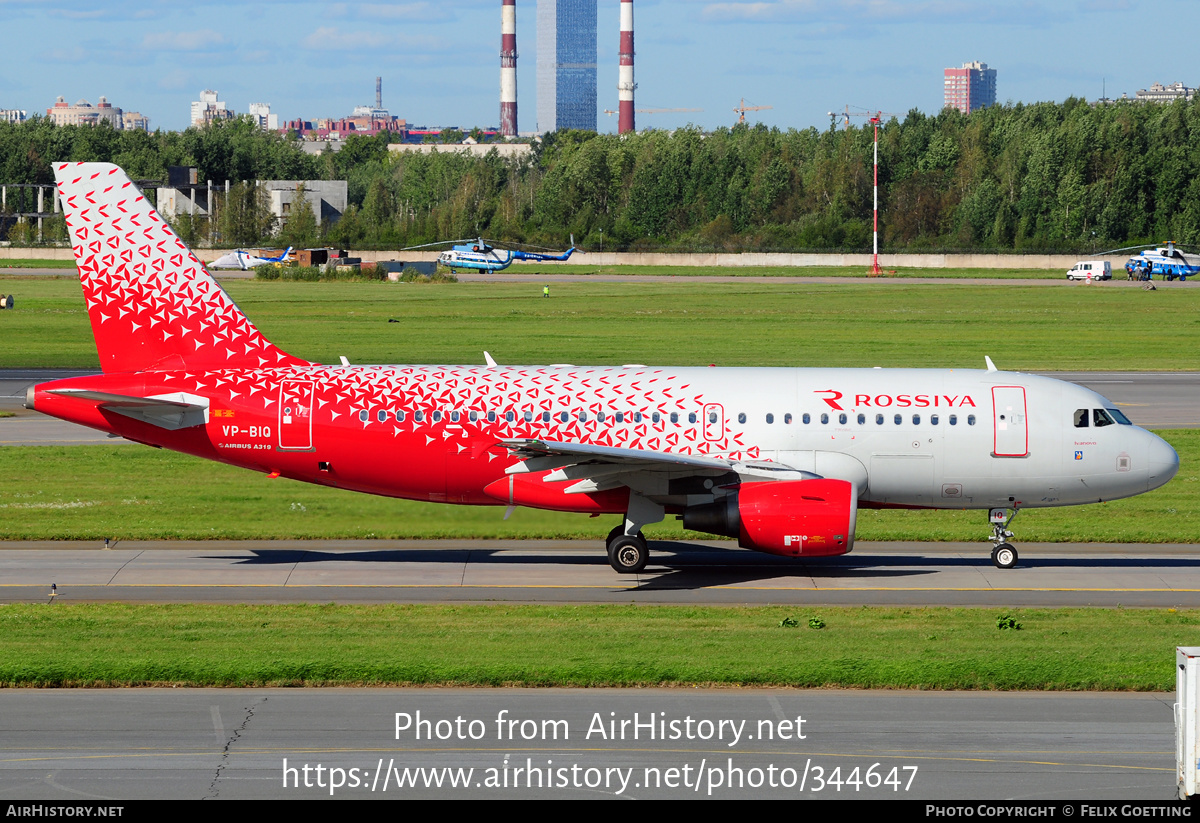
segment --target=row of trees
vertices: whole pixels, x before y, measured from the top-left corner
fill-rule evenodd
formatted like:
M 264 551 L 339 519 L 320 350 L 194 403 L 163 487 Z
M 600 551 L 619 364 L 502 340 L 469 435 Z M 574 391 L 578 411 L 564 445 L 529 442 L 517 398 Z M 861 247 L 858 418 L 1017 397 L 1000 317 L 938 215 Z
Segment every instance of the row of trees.
M 870 243 L 872 175 L 870 127 L 822 131 L 740 126 L 707 133 L 694 128 L 617 136 L 572 131 L 549 134 L 524 158 L 395 152 L 388 150 L 389 135 L 349 139 L 341 152 L 307 156 L 292 140 L 258 131 L 247 119 L 176 133 L 117 132 L 107 127 L 55 127 L 42 118 L 20 125 L 0 124 L 0 182 L 51 182 L 50 159 L 101 160 L 119 163 L 136 179 L 163 179 L 167 165 L 197 165 L 202 180 L 339 179 L 348 181 L 350 207 L 338 223 L 319 227 L 309 214 L 278 243 L 297 238 L 351 247 L 401 247 L 474 236 L 558 247 L 572 234 L 588 249 L 769 250 L 866 249 Z M 880 129 L 881 232 L 884 246 L 892 250 L 972 249 L 1086 251 L 1171 238 L 1183 243 L 1200 243 L 1200 101 L 1155 105 L 1128 103 L 1094 107 L 1072 98 L 1066 102 L 994 107 L 965 116 L 949 108 L 932 117 L 914 111 Z M 258 219 L 255 192 L 235 187 L 218 226 L 203 227 L 235 246 L 261 241 L 274 228 Z

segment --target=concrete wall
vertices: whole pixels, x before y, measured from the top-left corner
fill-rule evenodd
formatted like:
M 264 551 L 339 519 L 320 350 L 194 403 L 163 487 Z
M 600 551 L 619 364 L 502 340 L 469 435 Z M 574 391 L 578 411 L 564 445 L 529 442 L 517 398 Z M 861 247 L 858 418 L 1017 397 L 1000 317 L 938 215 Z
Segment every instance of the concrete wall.
M 591 266 L 637 265 L 642 266 L 694 266 L 748 268 L 769 266 L 816 267 L 846 267 L 850 275 L 854 269 L 868 269 L 871 264 L 871 254 L 812 254 L 790 253 L 703 254 L 635 253 L 576 253 L 570 260 L 571 264 Z M 1122 271 L 1128 254 L 1091 257 L 1074 255 L 960 254 L 882 254 L 879 261 L 883 268 L 1009 269 L 1058 270 L 1065 274 L 1076 262 L 1086 259 L 1108 259 L 1115 275 Z M 0 259 L 73 259 L 71 249 L 0 247 Z M 354 251 L 353 255 L 367 261 L 401 260 L 408 261 L 431 261 L 437 258 L 439 251 Z M 224 250 L 197 250 L 197 255 L 207 262 L 220 256 Z M 544 263 L 548 269 L 557 263 Z

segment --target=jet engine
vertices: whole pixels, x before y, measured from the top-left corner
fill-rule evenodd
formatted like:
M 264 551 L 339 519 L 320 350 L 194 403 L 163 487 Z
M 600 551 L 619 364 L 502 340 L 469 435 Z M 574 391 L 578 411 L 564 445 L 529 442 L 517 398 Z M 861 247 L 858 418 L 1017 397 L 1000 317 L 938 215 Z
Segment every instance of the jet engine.
M 734 492 L 712 503 L 686 509 L 682 517 L 684 528 L 737 538 L 741 547 L 783 556 L 829 556 L 845 554 L 852 549 L 857 515 L 857 493 L 853 484 L 845 480 L 821 479 L 743 483 Z

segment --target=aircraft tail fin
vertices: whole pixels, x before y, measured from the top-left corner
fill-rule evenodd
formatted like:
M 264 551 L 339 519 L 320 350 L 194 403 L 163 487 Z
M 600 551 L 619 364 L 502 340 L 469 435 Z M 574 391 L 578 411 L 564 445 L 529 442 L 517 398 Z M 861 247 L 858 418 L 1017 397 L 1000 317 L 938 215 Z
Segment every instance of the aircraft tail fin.
M 274 346 L 259 332 L 118 166 L 107 163 L 60 163 L 54 165 L 57 186 L 78 267 L 102 369 L 105 373 L 149 370 L 251 368 L 306 364 Z

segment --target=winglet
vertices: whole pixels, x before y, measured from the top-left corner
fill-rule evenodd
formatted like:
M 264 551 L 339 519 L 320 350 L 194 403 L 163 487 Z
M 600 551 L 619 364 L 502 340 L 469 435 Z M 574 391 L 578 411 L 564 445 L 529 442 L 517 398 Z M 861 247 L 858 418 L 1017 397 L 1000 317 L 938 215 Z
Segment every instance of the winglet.
M 985 360 L 987 367 L 987 372 L 994 372 L 998 371 L 998 370 L 989 356 L 985 355 Z

